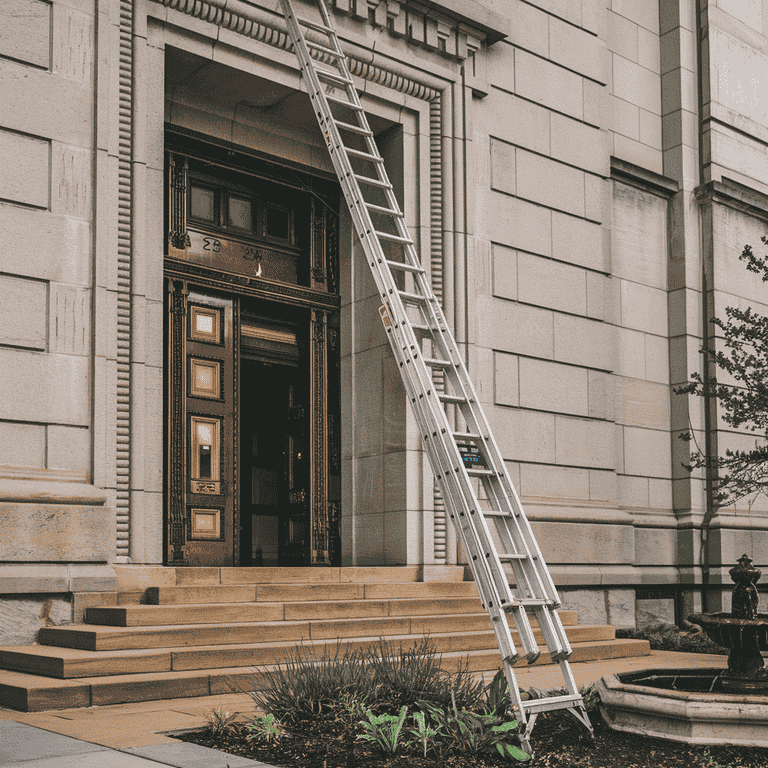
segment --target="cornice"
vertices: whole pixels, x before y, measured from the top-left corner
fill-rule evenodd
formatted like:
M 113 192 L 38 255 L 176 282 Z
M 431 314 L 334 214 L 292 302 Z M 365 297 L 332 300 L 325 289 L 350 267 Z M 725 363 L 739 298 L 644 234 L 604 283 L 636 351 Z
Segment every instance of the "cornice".
M 240 0 L 149 0 L 153 2 L 282 50 L 291 50 L 291 45 L 287 33 L 278 27 L 276 16 Z M 377 8 L 391 9 L 396 6 L 404 9 L 397 16 L 387 15 L 381 26 L 387 28 L 394 37 L 402 37 L 449 58 L 460 61 L 474 54 L 481 46 L 483 40 L 468 33 L 464 24 L 456 22 L 455 30 L 457 45 L 455 49 L 447 45 L 444 38 L 413 38 L 414 26 L 412 22 L 406 27 L 393 22 L 402 18 L 404 23 L 418 11 L 397 0 L 395 2 L 379 3 Z M 395 71 L 394 67 L 384 67 L 364 59 L 342 43 L 351 74 L 427 102 L 440 98 L 440 91 L 434 87 Z M 425 19 L 437 24 L 436 29 L 445 31 L 450 28 L 437 23 L 434 13 L 422 6 L 420 12 L 428 15 L 420 18 L 423 26 L 427 23 Z M 376 26 L 377 13 L 371 13 L 371 23 Z
M 721 181 L 714 180 L 701 185 L 694 189 L 695 198 L 700 203 L 717 202 L 744 213 L 754 216 L 768 222 L 768 196 L 763 193 L 740 184 L 727 178 L 723 177 Z
M 674 180 L 615 157 L 610 157 L 611 177 L 618 180 L 666 197 L 670 197 L 679 191 L 679 184 Z

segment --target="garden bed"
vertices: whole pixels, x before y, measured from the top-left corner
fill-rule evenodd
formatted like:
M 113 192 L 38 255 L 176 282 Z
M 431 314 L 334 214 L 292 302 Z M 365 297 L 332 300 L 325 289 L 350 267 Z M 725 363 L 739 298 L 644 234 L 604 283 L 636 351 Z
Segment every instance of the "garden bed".
M 585 729 L 565 712 L 540 714 L 535 727 L 532 742 L 535 753 L 530 761 L 519 763 L 503 760 L 497 755 L 457 755 L 442 758 L 430 756 L 426 758 L 412 752 L 387 757 L 376 745 L 355 740 L 355 732 L 330 718 L 319 718 L 291 730 L 289 737 L 272 746 L 256 741 L 240 726 L 218 738 L 213 738 L 210 730 L 184 735 L 182 739 L 284 768 L 494 768 L 517 765 L 533 768 L 764 768 L 768 763 L 768 749 L 690 746 L 610 731 L 597 714 L 590 714 L 596 732 L 594 743 L 587 737 Z
M 765 768 L 768 764 L 768 748 L 692 746 L 611 731 L 601 718 L 594 688 L 582 692 L 596 734 L 593 740 L 579 721 L 563 710 L 540 714 L 531 737 L 532 759 L 522 753 L 504 676 L 500 672 L 488 687 L 463 668 L 451 675 L 440 668 L 440 659 L 426 639 L 413 648 L 395 647 L 383 642 L 366 650 L 328 655 L 318 658 L 300 646 L 280 668 L 260 672 L 262 688 L 250 694 L 265 715 L 246 720 L 234 713 L 211 711 L 208 730 L 181 735 L 177 738 L 284 768 L 495 768 L 519 765 L 534 768 Z M 524 696 L 542 696 L 534 688 Z

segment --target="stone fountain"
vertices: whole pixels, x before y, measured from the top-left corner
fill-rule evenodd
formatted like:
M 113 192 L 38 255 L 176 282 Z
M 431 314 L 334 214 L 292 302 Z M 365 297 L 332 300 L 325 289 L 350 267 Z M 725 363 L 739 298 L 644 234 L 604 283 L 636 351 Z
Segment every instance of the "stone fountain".
M 601 700 L 601 712 L 608 725 L 613 729 L 689 743 L 724 744 L 768 747 L 768 674 L 761 652 L 768 651 L 768 615 L 757 613 L 758 595 L 755 585 L 762 572 L 754 567 L 746 553 L 730 571 L 735 586 L 732 599 L 732 611 L 710 614 L 694 614 L 688 618 L 691 623 L 699 625 L 711 640 L 729 650 L 728 668 L 659 669 L 638 671 L 605 676 L 596 686 Z

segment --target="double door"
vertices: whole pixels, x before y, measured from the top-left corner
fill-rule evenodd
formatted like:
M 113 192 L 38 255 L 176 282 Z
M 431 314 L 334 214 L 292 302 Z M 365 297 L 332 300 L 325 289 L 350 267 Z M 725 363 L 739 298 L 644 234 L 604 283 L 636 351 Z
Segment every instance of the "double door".
M 338 333 L 333 312 L 220 293 L 184 281 L 168 278 L 168 335 L 166 369 L 168 374 L 166 558 L 169 564 L 197 566 L 267 566 L 331 564 L 338 562 L 340 503 L 338 353 Z

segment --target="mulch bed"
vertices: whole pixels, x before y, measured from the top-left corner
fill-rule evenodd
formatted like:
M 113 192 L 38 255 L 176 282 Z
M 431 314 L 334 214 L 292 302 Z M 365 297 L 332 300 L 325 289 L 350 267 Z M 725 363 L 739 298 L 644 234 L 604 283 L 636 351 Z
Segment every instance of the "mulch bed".
M 425 758 L 414 752 L 386 757 L 374 743 L 355 741 L 355 733 L 341 720 L 321 718 L 296 726 L 275 746 L 266 745 L 250 740 L 246 731 L 238 726 L 224 736 L 213 740 L 209 731 L 184 734 L 180 739 L 287 768 L 495 768 L 499 766 L 524 765 L 533 768 L 766 768 L 768 764 L 768 749 L 739 747 L 693 746 L 610 731 L 596 712 L 590 715 L 596 732 L 594 742 L 589 738 L 584 728 L 568 713 L 560 711 L 540 715 L 534 728 L 532 740 L 535 756 L 525 763 L 504 761 L 499 755 L 468 755 Z

